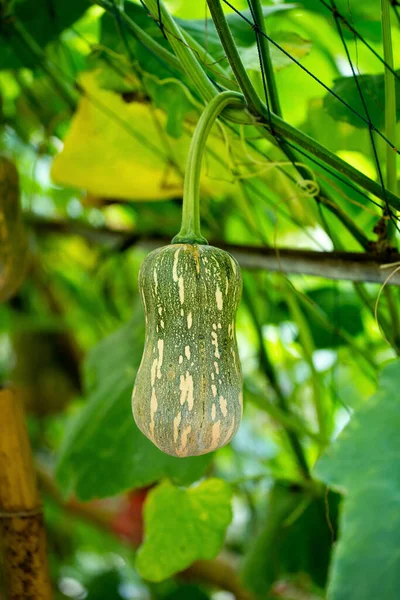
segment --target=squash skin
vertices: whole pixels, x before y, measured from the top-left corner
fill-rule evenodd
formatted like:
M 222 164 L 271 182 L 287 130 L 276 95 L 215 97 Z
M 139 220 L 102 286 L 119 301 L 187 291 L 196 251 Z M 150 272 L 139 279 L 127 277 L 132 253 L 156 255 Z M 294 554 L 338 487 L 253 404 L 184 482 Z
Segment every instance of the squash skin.
M 133 415 L 140 430 L 163 452 L 178 457 L 201 455 L 226 445 L 236 433 L 242 416 L 242 377 L 235 332 L 235 318 L 242 291 L 242 281 L 239 264 L 231 255 L 221 249 L 206 245 L 188 244 L 172 244 L 151 252 L 142 264 L 139 275 L 139 286 L 146 317 L 146 340 L 141 364 L 138 371 L 132 396 Z

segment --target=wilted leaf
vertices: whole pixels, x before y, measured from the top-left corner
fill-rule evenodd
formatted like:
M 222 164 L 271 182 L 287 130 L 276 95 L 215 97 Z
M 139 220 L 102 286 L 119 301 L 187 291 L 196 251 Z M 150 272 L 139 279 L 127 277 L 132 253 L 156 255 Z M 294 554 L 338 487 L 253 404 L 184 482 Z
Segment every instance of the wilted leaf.
M 58 479 L 65 494 L 73 491 L 82 500 L 111 496 L 125 490 L 148 485 L 166 476 L 179 483 L 189 484 L 201 477 L 210 460 L 209 456 L 180 459 L 168 456 L 160 451 L 139 431 L 134 422 L 131 410 L 131 395 L 135 375 L 141 359 L 143 338 L 143 319 L 139 310 L 130 322 L 108 337 L 92 350 L 87 360 L 86 369 L 91 380 L 91 390 L 86 404 L 78 415 L 64 443 L 58 465 Z
M 317 465 L 316 476 L 345 494 L 340 521 L 340 537 L 334 551 L 328 594 L 329 600 L 373 600 L 380 598 L 387 600 L 397 600 L 400 587 L 400 557 L 399 550 L 400 528 L 400 472 L 399 468 L 400 454 L 400 405 L 399 401 L 400 371 L 400 360 L 384 368 L 377 393 L 357 411 L 338 439 L 326 452 Z
M 150 492 L 146 501 L 144 514 L 145 526 L 145 540 L 138 552 L 136 566 L 142 577 L 151 581 L 161 581 L 186 568 L 196 560 L 214 558 L 222 546 L 226 529 L 232 519 L 231 498 L 231 487 L 223 481 L 215 478 L 204 481 L 196 487 L 188 489 L 178 488 L 166 481 Z
M 95 71 L 82 75 L 81 84 L 85 91 L 64 142 L 64 150 L 53 160 L 52 175 L 54 181 L 60 184 L 83 188 L 96 196 L 138 200 L 161 200 L 181 196 L 183 189 L 183 174 L 191 136 L 186 132 L 177 140 L 165 134 L 166 114 L 144 102 L 125 101 L 122 95 L 98 87 Z M 203 192 L 216 194 L 234 189 L 230 170 L 217 159 L 226 156 L 226 148 L 221 138 L 212 136 L 209 143 L 213 146 L 214 156 L 207 155 L 207 166 L 202 177 Z

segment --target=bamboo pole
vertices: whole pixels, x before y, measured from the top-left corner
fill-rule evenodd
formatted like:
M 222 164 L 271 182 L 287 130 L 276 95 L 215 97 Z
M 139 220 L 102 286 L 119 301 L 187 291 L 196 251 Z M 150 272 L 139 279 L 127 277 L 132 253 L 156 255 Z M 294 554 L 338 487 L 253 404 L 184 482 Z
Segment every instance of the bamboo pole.
M 28 242 L 21 214 L 19 180 L 17 169 L 13 163 L 4 156 L 0 156 L 0 302 L 6 301 L 16 293 L 24 281 L 29 265 Z
M 400 254 L 396 252 L 387 253 L 330 251 L 314 251 L 301 249 L 229 244 L 222 240 L 210 239 L 208 243 L 222 248 L 233 254 L 244 269 L 253 270 L 264 270 L 274 272 L 282 272 L 288 274 L 298 274 L 322 277 L 328 279 L 360 282 L 383 283 L 390 273 L 394 273 L 386 285 L 400 287 L 400 271 L 395 271 L 400 264 Z M 67 221 L 45 219 L 29 216 L 27 223 L 39 234 L 79 235 L 85 238 L 91 242 L 110 246 L 117 251 L 123 251 L 134 246 L 150 251 L 165 244 L 170 243 L 170 238 L 159 236 L 151 237 L 104 228 L 97 228 L 86 224 Z
M 2 389 L 0 395 L 0 551 L 6 600 L 51 600 L 52 594 L 47 561 L 45 533 L 42 508 L 38 491 L 30 446 L 22 405 L 16 392 L 8 389 Z

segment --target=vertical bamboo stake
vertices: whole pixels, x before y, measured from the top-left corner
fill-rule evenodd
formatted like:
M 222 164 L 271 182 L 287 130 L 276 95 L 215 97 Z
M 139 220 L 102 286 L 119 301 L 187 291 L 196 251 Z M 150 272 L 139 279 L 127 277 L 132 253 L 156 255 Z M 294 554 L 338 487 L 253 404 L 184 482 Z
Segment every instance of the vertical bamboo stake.
M 36 482 L 35 473 L 22 405 L 15 391 L 5 389 L 0 391 L 0 555 L 2 562 L 6 600 L 51 600 L 52 596 L 47 560 L 45 534 L 42 509 Z

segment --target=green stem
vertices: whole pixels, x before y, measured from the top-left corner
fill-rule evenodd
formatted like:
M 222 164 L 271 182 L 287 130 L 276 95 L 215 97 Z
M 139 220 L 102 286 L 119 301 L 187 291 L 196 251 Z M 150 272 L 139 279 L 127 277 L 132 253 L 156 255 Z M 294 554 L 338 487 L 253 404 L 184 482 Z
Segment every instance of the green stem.
M 222 84 L 224 88 L 235 91 L 239 91 L 239 87 L 235 80 L 229 75 L 215 58 L 195 39 L 184 29 L 182 28 L 182 34 L 187 44 L 198 58 L 201 65 L 211 73 L 215 80 Z
M 227 91 L 219 94 L 210 101 L 203 112 L 196 126 L 190 145 L 186 166 L 183 200 L 182 223 L 180 231 L 177 236 L 173 237 L 172 243 L 190 243 L 207 244 L 207 240 L 201 235 L 200 226 L 200 179 L 202 159 L 210 131 L 217 118 L 224 109 L 230 105 L 243 107 L 243 98 L 241 94 L 231 91 Z
M 390 4 L 389 0 L 381 0 L 381 9 L 382 29 L 384 56 L 386 64 L 384 72 L 385 88 L 385 134 L 396 144 L 396 102 L 395 79 L 393 73 L 390 69 L 393 69 L 393 56 L 391 30 L 390 15 Z M 386 152 L 387 159 L 386 164 L 386 181 L 388 189 L 396 193 L 397 189 L 396 162 L 396 153 L 387 145 Z
M 216 29 L 232 69 L 242 91 L 250 111 L 255 114 L 263 114 L 266 107 L 259 97 L 252 83 L 242 62 L 236 45 L 226 19 L 219 0 L 206 0 Z
M 386 195 L 379 184 L 371 180 L 345 162 L 315 140 L 290 125 L 269 109 L 260 99 L 244 67 L 219 0 L 207 0 L 208 5 L 216 28 L 232 69 L 242 90 L 250 110 L 263 120 L 264 126 L 261 131 L 265 134 L 265 125 L 274 128 L 268 134 L 270 141 L 277 143 L 272 135 L 271 139 L 270 133 L 276 133 L 285 139 L 289 139 L 297 144 L 303 149 L 329 165 L 378 197 L 387 201 L 394 208 L 400 209 L 400 198 L 393 194 L 390 190 L 386 190 Z
M 262 34 L 258 39 L 262 64 L 267 86 L 268 95 L 271 111 L 281 118 L 283 116 L 270 53 L 270 45 L 267 36 L 267 31 L 262 9 L 262 5 L 260 0 L 248 0 L 252 9 L 255 22 Z M 317 200 L 326 206 L 328 210 L 336 216 L 361 245 L 366 251 L 369 247 L 369 242 L 367 237 L 357 227 L 341 208 L 328 199 L 328 193 L 321 187 Z M 282 149 L 287 158 L 294 164 L 298 162 L 296 154 L 289 146 L 283 143 Z M 300 165 L 296 165 L 296 170 L 303 178 L 307 178 L 308 174 Z M 327 196 L 326 200 L 324 196 Z
M 382 200 L 386 200 L 391 207 L 396 210 L 400 210 L 400 197 L 386 188 L 386 195 L 379 184 L 352 167 L 314 139 L 301 131 L 293 127 L 277 116 L 271 113 L 271 122 L 276 133 L 285 138 L 290 140 L 322 162 L 329 165 L 339 173 L 347 177 L 353 182 Z M 268 117 L 267 113 L 262 113 L 266 123 L 268 126 Z
M 181 63 L 185 71 L 191 78 L 196 88 L 204 100 L 208 103 L 218 93 L 216 88 L 207 75 L 191 49 L 188 45 L 179 27 L 171 16 L 161 0 L 146 0 L 146 4 L 153 19 L 157 22 L 160 14 L 165 34 L 170 44 Z
M 384 72 L 385 90 L 385 133 L 396 145 L 396 98 L 395 79 L 393 73 L 393 56 L 390 11 L 390 4 L 389 0 L 381 0 L 381 12 L 382 32 L 385 66 Z M 385 288 L 385 294 L 392 323 L 392 345 L 399 355 L 400 326 L 397 308 L 393 293 L 390 289 Z M 396 165 L 397 155 L 388 145 L 386 148 L 386 184 L 388 189 L 396 194 L 397 191 L 397 180 Z M 389 219 L 387 231 L 389 240 L 395 245 L 396 231 L 391 219 Z
M 275 138 L 266 131 L 265 126 L 271 122 L 275 132 L 281 136 L 294 142 L 301 148 L 345 176 L 350 178 L 353 182 L 382 200 L 386 200 L 393 209 L 400 210 L 400 197 L 388 189 L 385 196 L 380 185 L 349 165 L 314 139 L 293 127 L 272 113 L 269 118 L 267 107 L 259 98 L 251 83 L 243 66 L 239 66 L 239 70 L 247 80 L 248 85 L 247 94 L 251 94 L 252 100 L 252 105 L 256 105 L 259 112 L 257 116 L 261 134 L 268 137 L 272 143 L 276 143 Z M 198 81 L 202 84 L 197 88 L 203 99 L 207 100 L 219 93 L 208 78 L 199 62 L 185 40 L 186 36 L 180 33 L 180 30 L 163 6 L 161 5 L 166 33 L 170 43 L 177 55 L 179 50 L 179 60 L 166 50 L 138 27 L 131 21 L 122 11 L 121 16 L 140 39 L 142 43 L 158 56 L 191 78 L 196 86 Z M 242 110 L 229 110 L 225 111 L 224 118 L 234 122 L 250 125 L 254 125 L 254 117 L 252 118 Z M 94 0 L 98 4 L 109 10 L 112 5 L 106 0 Z M 153 5 L 153 11 L 157 19 L 157 0 L 149 0 L 148 5 Z M 179 40 L 168 32 L 176 29 L 179 34 Z M 241 65 L 240 57 L 237 55 L 238 64 Z M 207 0 L 211 3 L 216 0 Z
M 260 35 L 258 39 L 262 64 L 267 86 L 268 93 L 271 109 L 278 116 L 282 117 L 282 112 L 275 78 L 273 68 L 270 52 L 268 38 L 264 35 Z M 255 22 L 262 34 L 267 34 L 261 1 L 259 0 L 249 0 L 249 5 L 251 6 L 253 13 Z
M 167 64 L 183 74 L 187 74 L 182 65 L 181 61 L 174 55 L 157 42 L 140 27 L 121 9 L 107 0 L 93 0 L 93 2 L 112 14 L 118 9 L 121 20 L 123 20 L 135 36 L 144 46 Z

